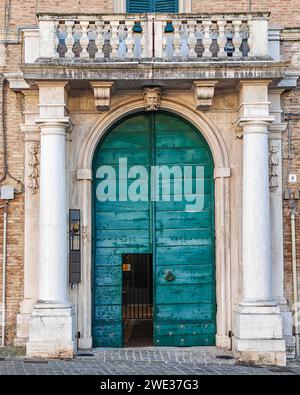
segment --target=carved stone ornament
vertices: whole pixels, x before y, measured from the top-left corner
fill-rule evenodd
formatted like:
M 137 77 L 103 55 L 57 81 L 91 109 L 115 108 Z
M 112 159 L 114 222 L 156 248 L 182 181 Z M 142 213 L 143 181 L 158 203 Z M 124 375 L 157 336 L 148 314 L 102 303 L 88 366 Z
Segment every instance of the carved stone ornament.
M 194 96 L 195 94 L 196 109 L 199 110 L 203 111 L 207 110 L 212 106 L 215 90 L 215 86 L 217 83 L 217 81 L 194 81 L 193 84 Z
M 157 87 L 146 87 L 148 88 L 144 88 L 143 93 L 145 104 L 145 110 L 148 111 L 157 111 L 160 109 L 161 103 L 161 88 Z
M 269 182 L 270 192 L 275 192 L 278 190 L 279 186 L 279 174 L 280 170 L 279 167 L 280 163 L 279 152 L 279 145 L 277 141 L 275 140 L 271 140 L 269 146 Z
M 95 105 L 98 111 L 102 112 L 103 111 L 109 111 L 110 109 L 111 101 L 112 89 L 114 85 L 114 83 L 113 82 L 97 81 L 95 82 L 90 82 L 91 85 L 94 91 Z
M 232 123 L 233 130 L 235 134 L 237 139 L 242 139 L 243 137 L 243 128 L 237 124 L 236 123 Z
M 39 181 L 38 183 L 39 173 L 38 169 L 39 161 L 38 162 L 39 145 L 37 144 L 32 144 L 29 148 L 28 150 L 29 156 L 28 164 L 29 168 L 29 172 L 28 179 L 29 177 L 28 188 L 31 190 L 32 194 L 36 194 L 37 190 L 39 187 Z

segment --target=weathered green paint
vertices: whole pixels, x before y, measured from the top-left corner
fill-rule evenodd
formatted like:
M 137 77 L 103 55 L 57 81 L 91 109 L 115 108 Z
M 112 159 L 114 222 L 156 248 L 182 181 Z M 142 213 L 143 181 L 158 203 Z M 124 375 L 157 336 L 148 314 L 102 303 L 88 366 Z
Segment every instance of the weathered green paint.
M 94 201 L 93 207 L 94 215 L 94 248 L 93 331 L 94 346 L 118 347 L 122 346 L 122 253 L 153 253 L 154 287 L 154 345 L 176 346 L 215 345 L 216 320 L 214 245 L 214 198 L 213 163 L 209 148 L 202 135 L 183 119 L 165 112 L 139 114 L 128 118 L 111 129 L 96 150 L 93 169 Z M 200 212 L 187 212 L 185 201 L 132 202 L 98 202 L 95 193 L 99 181 L 95 176 L 99 165 L 112 165 L 118 174 L 119 157 L 128 159 L 128 166 L 141 165 L 150 169 L 151 165 L 178 165 L 182 170 L 185 165 L 204 165 L 204 189 L 199 191 L 199 195 L 204 196 L 204 210 Z M 166 188 L 161 186 L 162 197 L 167 192 Z M 172 193 L 174 181 L 171 181 Z
M 123 342 L 122 315 L 122 253 L 146 253 L 151 252 L 150 229 L 150 202 L 145 202 L 118 201 L 114 202 L 98 202 L 95 195 L 100 180 L 96 180 L 96 171 L 100 165 L 111 165 L 118 171 L 119 158 L 128 158 L 128 165 L 150 165 L 150 121 L 148 115 L 139 115 L 128 119 L 114 127 L 100 144 L 95 154 L 94 165 L 94 284 L 94 303 L 93 336 L 94 346 L 121 347 Z

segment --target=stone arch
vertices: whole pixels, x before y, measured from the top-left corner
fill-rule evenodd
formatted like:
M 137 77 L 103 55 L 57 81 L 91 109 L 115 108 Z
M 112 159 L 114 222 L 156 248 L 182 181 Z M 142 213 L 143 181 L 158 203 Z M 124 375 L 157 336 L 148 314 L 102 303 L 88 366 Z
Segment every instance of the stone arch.
M 224 140 L 221 133 L 213 122 L 205 114 L 195 110 L 192 106 L 175 99 L 163 99 L 161 103 L 161 109 L 177 114 L 195 126 L 202 134 L 210 147 L 216 168 L 229 167 L 229 161 L 228 154 Z M 78 158 L 78 169 L 91 169 L 93 156 L 99 141 L 111 126 L 122 118 L 133 113 L 144 110 L 144 102 L 142 98 L 135 98 L 130 100 L 126 99 L 117 103 L 111 111 L 101 114 L 98 118 L 88 130 L 83 137 L 81 147 Z
M 195 110 L 192 105 L 175 98 L 164 97 L 161 102 L 161 109 L 178 115 L 193 125 L 205 138 L 210 148 L 213 157 L 215 169 L 215 218 L 216 240 L 216 260 L 217 316 L 217 335 L 216 344 L 221 347 L 230 348 L 231 341 L 228 335 L 232 329 L 231 317 L 232 313 L 231 298 L 230 232 L 230 212 L 229 208 L 230 188 L 229 179 L 230 173 L 228 153 L 225 142 L 220 131 L 207 115 Z M 92 164 L 95 151 L 100 140 L 113 125 L 124 117 L 144 110 L 144 101 L 142 96 L 124 99 L 115 103 L 111 110 L 100 115 L 82 137 L 77 163 L 77 178 L 79 182 L 78 190 L 80 206 L 82 213 L 83 237 L 82 250 L 82 260 L 83 264 L 82 275 L 82 282 L 79 288 L 78 329 L 82 335 L 78 345 L 82 348 L 90 348 L 92 344 L 91 331 L 92 333 L 91 278 L 92 264 L 91 260 L 92 252 L 92 235 L 91 184 Z

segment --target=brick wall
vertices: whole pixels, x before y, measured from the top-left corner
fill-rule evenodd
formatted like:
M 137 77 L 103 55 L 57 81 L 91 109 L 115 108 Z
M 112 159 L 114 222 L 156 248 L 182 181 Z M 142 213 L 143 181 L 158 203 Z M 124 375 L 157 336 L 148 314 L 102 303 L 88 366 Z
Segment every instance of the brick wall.
M 300 239 L 299 235 L 300 225 L 300 202 L 297 198 L 297 191 L 299 191 L 300 171 L 300 82 L 297 90 L 284 94 L 283 100 L 284 106 L 285 120 L 288 124 L 288 127 L 283 136 L 284 179 L 283 180 L 285 189 L 290 189 L 293 201 L 288 200 L 284 200 L 284 248 L 285 270 L 285 290 L 286 296 L 291 306 L 293 303 L 293 289 L 292 285 L 293 281 L 292 268 L 291 227 L 291 207 L 294 202 L 296 206 L 296 231 L 297 253 L 298 257 L 297 261 L 298 275 L 298 284 L 300 284 Z M 289 172 L 297 175 L 297 183 L 291 185 L 288 181 L 288 168 Z M 290 155 L 289 152 L 289 139 L 290 141 Z
M 94 13 L 113 13 L 113 0 L 66 0 L 62 1 L 52 0 L 39 0 L 38 5 L 38 12 L 66 12 L 73 13 L 71 12 Z
M 23 250 L 24 248 L 23 241 L 24 236 L 23 221 L 24 199 L 23 192 L 16 195 L 15 200 L 11 201 L 8 208 L 7 257 L 7 272 L 6 277 L 7 281 L 6 294 L 6 314 L 7 324 L 6 341 L 12 344 L 15 336 L 16 318 L 19 308 L 19 304 L 22 299 L 23 293 Z M 21 93 L 17 94 L 11 91 L 6 84 L 4 92 L 5 106 L 5 124 L 7 132 L 7 157 L 9 172 L 12 176 L 21 181 L 23 177 L 23 142 L 21 134 L 18 127 L 23 121 L 23 99 Z M 4 211 L 2 207 L 0 210 L 0 246 L 1 268 L 1 280 L 0 291 L 2 294 L 2 267 L 3 247 L 2 243 L 3 239 L 3 215 Z M 3 172 L 2 168 L 3 162 L 3 141 L 1 132 L 0 145 L 1 170 L 0 177 L 2 178 Z M 5 181 L 20 190 L 18 183 L 10 178 L 9 174 Z
M 283 186 L 285 190 L 290 189 L 292 199 L 296 197 L 295 192 L 299 191 L 300 173 L 300 82 L 298 82 L 298 88 L 292 91 L 282 94 L 283 104 L 283 117 L 288 126 L 287 130 L 283 133 Z M 285 272 L 285 293 L 291 308 L 293 303 L 293 290 L 292 259 L 291 236 L 291 204 L 296 203 L 296 232 L 299 236 L 300 222 L 300 201 L 298 200 L 284 200 L 283 210 L 284 218 L 284 250 Z M 300 42 L 292 40 L 281 42 L 281 52 L 284 60 L 292 62 L 300 51 Z M 296 235 L 298 261 L 297 259 L 298 275 L 298 284 L 300 284 L 300 237 Z M 291 185 L 288 181 L 288 172 L 297 175 L 297 183 Z M 300 61 L 298 66 L 294 63 L 294 67 L 300 67 Z M 295 26 L 293 22 L 289 26 Z
M 271 23 L 276 24 L 290 26 L 299 26 L 300 22 L 299 4 L 299 0 L 227 0 L 216 0 L 209 2 L 205 0 L 192 0 L 192 8 L 193 12 L 234 12 L 247 12 L 250 10 L 254 12 L 266 11 L 271 12 Z

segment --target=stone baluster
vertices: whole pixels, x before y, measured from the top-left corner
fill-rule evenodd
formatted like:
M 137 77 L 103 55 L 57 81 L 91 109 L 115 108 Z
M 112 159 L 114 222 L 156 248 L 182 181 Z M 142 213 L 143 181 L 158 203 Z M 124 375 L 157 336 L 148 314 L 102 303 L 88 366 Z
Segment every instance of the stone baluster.
M 200 39 L 203 46 L 203 28 L 202 23 L 200 23 L 198 22 L 196 26 L 196 40 L 197 44 L 195 45 L 197 45 L 199 41 L 200 44 Z M 203 56 L 202 54 L 203 52 L 199 50 L 198 56 L 202 57 Z
M 212 43 L 212 41 L 210 33 L 210 29 L 212 22 L 208 20 L 206 20 L 202 22 L 202 23 L 204 31 L 203 45 L 204 47 L 203 57 L 209 58 L 207 57 L 212 57 L 212 53 L 210 51 L 210 47 Z
M 68 58 L 73 58 L 75 55 L 73 51 L 74 41 L 73 31 L 74 25 L 74 21 L 67 21 L 65 22 L 67 37 L 66 35 L 65 44 L 67 48 L 67 51 L 65 55 Z
M 126 21 L 127 32 L 127 36 L 125 41 L 127 53 L 126 51 L 126 57 L 130 59 L 132 59 L 134 56 L 134 51 L 133 53 L 134 45 L 134 40 L 133 31 L 134 21 L 133 21 L 129 20 L 131 21 Z
M 55 30 L 54 39 L 54 56 L 55 58 L 59 58 L 59 50 L 58 52 L 59 41 L 58 32 L 60 24 L 58 20 L 54 22 L 54 32 Z
M 174 29 L 174 34 L 173 41 L 174 51 L 173 56 L 177 58 L 180 57 L 181 41 L 180 29 L 182 22 L 179 20 L 175 20 L 172 22 Z
M 253 56 L 253 24 L 252 20 L 248 20 L 249 35 L 248 40 L 249 51 L 248 56 L 249 57 Z
M 111 21 L 111 34 L 112 34 L 110 43 L 111 45 L 112 50 L 111 55 L 112 58 L 117 58 L 118 54 L 119 42 L 118 27 L 119 29 L 119 21 Z
M 81 58 L 86 59 L 84 58 L 89 58 L 89 54 L 87 50 L 89 44 L 88 29 L 89 25 L 89 21 L 82 21 L 80 22 L 81 30 L 82 35 L 81 33 L 80 43 L 82 50 L 80 57 Z
M 166 35 L 164 33 L 162 40 L 162 52 L 163 58 L 166 58 L 167 56 L 167 52 L 166 50 L 168 42 Z
M 242 52 L 240 51 L 240 47 L 242 43 L 242 38 L 240 33 L 240 29 L 242 24 L 242 21 L 240 20 L 234 20 L 232 23 L 234 28 L 234 32 L 233 43 L 235 50 L 233 54 L 233 57 L 240 57 L 242 56 Z
M 103 45 L 104 47 L 104 39 L 103 35 L 104 27 L 104 22 L 102 21 L 97 20 L 95 23 L 96 27 L 96 39 L 95 43 L 97 48 L 97 51 L 95 55 L 95 58 L 102 59 L 104 58 Z
M 227 21 L 225 20 L 219 20 L 217 22 L 219 33 L 219 35 L 217 41 L 219 48 L 218 57 L 223 58 L 223 57 L 227 57 L 227 54 L 225 50 L 225 46 L 227 41 L 227 39 L 225 35 L 225 28 L 227 24 Z
M 197 21 L 193 20 L 189 20 L 188 23 L 189 36 L 188 40 L 189 50 L 189 57 L 192 58 L 197 58 L 197 54 L 195 50 L 196 44 L 197 44 L 196 31 Z
M 146 35 L 147 25 L 146 27 L 146 22 L 142 21 L 141 24 L 142 29 L 141 42 L 141 52 L 140 57 L 143 58 L 147 57 L 151 57 L 153 52 L 153 40 L 151 39 L 149 44 L 149 40 L 148 42 L 149 37 L 150 36 Z M 150 55 L 147 56 L 147 50 L 149 51 Z M 152 38 L 152 35 L 151 36 Z

